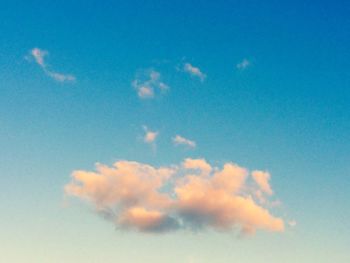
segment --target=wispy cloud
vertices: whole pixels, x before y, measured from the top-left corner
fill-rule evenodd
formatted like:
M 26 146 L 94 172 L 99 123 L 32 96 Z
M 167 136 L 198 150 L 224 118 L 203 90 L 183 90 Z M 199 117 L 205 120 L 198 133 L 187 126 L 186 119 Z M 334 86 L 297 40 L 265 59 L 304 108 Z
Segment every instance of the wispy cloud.
M 183 69 L 184 71 L 188 73 L 192 76 L 197 77 L 202 81 L 204 81 L 206 78 L 206 74 L 203 73 L 200 69 L 200 68 L 194 66 L 189 63 L 185 63 Z
M 267 207 L 257 203 L 251 193 L 256 190 L 257 185 L 248 180 L 251 175 L 247 169 L 232 163 L 226 163 L 221 167 L 213 167 L 205 159 L 186 159 L 182 164 L 157 168 L 150 165 L 132 161 L 118 161 L 111 167 L 101 164 L 96 164 L 96 171 L 89 171 L 77 170 L 72 173 L 72 181 L 65 186 L 65 194 L 79 198 L 92 205 L 98 214 L 102 214 L 119 228 L 126 229 L 132 229 L 143 232 L 165 232 L 183 228 L 200 230 L 206 228 L 211 228 L 215 230 L 226 230 L 239 229 L 244 233 L 254 233 L 257 229 L 280 232 L 284 230 L 284 220 L 271 214 Z
M 33 48 L 30 52 L 30 53 L 34 58 L 37 64 L 38 64 L 44 68 L 46 68 L 46 65 L 44 61 L 44 57 L 48 55 L 48 52 L 44 50 L 42 50 L 38 48 Z
M 298 223 L 294 220 L 290 220 L 289 222 L 288 220 L 288 225 L 291 227 L 295 227 L 297 224 Z
M 33 48 L 26 57 L 28 60 L 33 59 L 42 69 L 45 73 L 47 75 L 55 80 L 59 82 L 72 82 L 76 80 L 75 76 L 74 76 L 70 74 L 64 74 L 56 72 L 50 69 L 49 65 L 46 63 L 45 58 L 49 55 L 48 51 L 37 48 Z
M 155 97 L 155 93 L 158 92 L 163 92 L 169 89 L 169 86 L 162 81 L 161 78 L 161 74 L 157 71 L 150 69 L 151 70 L 142 71 L 141 73 L 137 74 L 136 78 L 132 81 L 132 86 L 136 89 L 137 93 L 138 96 L 142 99 L 150 99 Z
M 193 148 L 197 147 L 196 146 L 196 142 L 193 141 L 185 138 L 179 135 L 176 135 L 176 136 L 172 138 L 173 143 L 176 145 L 183 145 Z
M 247 68 L 251 65 L 251 63 L 248 59 L 244 58 L 243 60 L 236 65 L 237 69 L 242 70 L 246 69 Z
M 273 193 L 272 189 L 269 183 L 270 178 L 271 176 L 268 172 L 260 171 L 253 171 L 252 174 L 252 176 L 254 180 L 262 191 L 267 194 L 270 195 L 274 194 Z

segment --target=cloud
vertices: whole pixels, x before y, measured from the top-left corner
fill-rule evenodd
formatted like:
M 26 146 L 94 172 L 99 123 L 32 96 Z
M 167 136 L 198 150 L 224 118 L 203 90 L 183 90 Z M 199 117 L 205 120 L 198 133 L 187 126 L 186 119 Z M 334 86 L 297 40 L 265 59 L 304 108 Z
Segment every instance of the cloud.
M 257 229 L 280 232 L 284 230 L 284 222 L 282 218 L 276 217 L 263 205 L 259 205 L 251 194 L 251 190 L 255 192 L 257 185 L 248 180 L 251 175 L 247 169 L 232 163 L 225 163 L 222 168 L 212 166 L 204 159 L 188 159 L 179 165 L 173 165 L 156 168 L 150 165 L 132 161 L 118 161 L 111 167 L 100 164 L 96 164 L 96 171 L 89 171 L 77 170 L 72 173 L 72 181 L 65 186 L 65 195 L 73 196 L 82 200 L 93 206 L 97 213 L 102 214 L 115 224 L 117 228 L 134 230 L 144 232 L 155 233 L 173 231 L 179 229 L 201 229 L 210 228 L 216 230 L 228 230 L 239 229 L 244 233 L 254 233 Z
M 60 73 L 47 71 L 46 73 L 51 77 L 57 81 L 60 82 L 74 82 L 76 80 L 75 76 L 68 74 L 62 74 Z
M 195 148 L 196 146 L 196 142 L 193 141 L 185 138 L 179 135 L 176 135 L 176 136 L 172 138 L 173 143 L 176 145 L 184 145 L 188 146 L 192 148 Z
M 29 55 L 25 58 L 30 60 L 32 58 L 42 69 L 45 73 L 47 75 L 55 80 L 59 82 L 73 82 L 76 80 L 75 76 L 74 76 L 70 74 L 64 74 L 60 73 L 50 70 L 48 64 L 46 64 L 45 59 L 49 54 L 48 51 L 39 49 L 40 48 L 33 48 L 29 53 Z
M 273 192 L 269 183 L 270 177 L 271 177 L 269 173 L 268 172 L 258 171 L 253 171 L 252 174 L 252 176 L 254 180 L 263 192 L 269 195 L 272 195 L 273 193 Z
M 158 132 L 156 132 L 148 131 L 145 135 L 144 140 L 145 142 L 150 143 L 151 143 L 155 141 L 157 136 L 158 136 Z
M 209 174 L 211 172 L 212 168 L 206 161 L 207 160 L 201 159 L 194 159 L 188 158 L 186 159 L 185 159 L 182 165 L 183 167 L 184 168 L 188 170 L 191 169 L 195 169 L 200 171 L 205 174 Z
M 251 64 L 251 63 L 248 59 L 244 58 L 241 62 L 236 65 L 237 69 L 242 70 L 243 70 L 250 66 Z
M 140 231 L 145 232 L 164 232 L 178 228 L 178 224 L 176 220 L 161 212 L 156 210 L 147 210 L 143 207 L 133 207 L 126 210 L 120 217 L 118 222 L 122 227 L 127 228 L 133 228 L 136 226 Z
M 290 220 L 289 222 L 288 220 L 288 225 L 291 227 L 295 227 L 297 224 L 298 223 L 294 220 Z
M 152 69 L 150 69 L 137 74 L 136 78 L 132 81 L 132 86 L 136 89 L 137 93 L 138 96 L 142 99 L 150 99 L 155 97 L 155 93 L 161 91 L 159 92 L 164 92 L 169 89 L 168 85 L 161 81 L 161 74 L 158 72 Z
M 143 128 L 145 132 L 144 138 L 143 139 L 145 143 L 154 143 L 157 138 L 157 137 L 159 134 L 159 132 L 149 130 L 147 126 L 143 126 Z
M 143 86 L 145 85 L 138 87 L 138 91 L 137 93 L 140 98 L 153 98 L 154 96 L 154 92 L 153 88 L 152 88 L 148 86 Z
M 194 66 L 189 63 L 185 63 L 184 66 L 183 70 L 193 76 L 197 77 L 202 81 L 204 81 L 206 77 L 206 73 L 205 75 L 199 68 Z
M 42 50 L 38 48 L 33 48 L 35 49 L 32 49 L 30 53 L 31 53 L 31 54 L 34 58 L 36 62 L 36 63 L 45 68 L 46 66 L 45 62 L 44 61 L 45 56 L 49 55 L 48 54 L 48 52 L 44 50 Z

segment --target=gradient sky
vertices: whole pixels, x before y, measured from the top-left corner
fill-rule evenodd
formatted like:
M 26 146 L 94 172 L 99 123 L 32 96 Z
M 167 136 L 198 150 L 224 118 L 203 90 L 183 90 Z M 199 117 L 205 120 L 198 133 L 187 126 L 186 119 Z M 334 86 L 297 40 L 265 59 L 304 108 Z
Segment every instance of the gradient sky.
M 167 262 L 172 263 L 266 263 L 350 262 L 349 244 L 350 190 L 350 4 L 346 1 L 220 1 L 65 1 L 0 1 L 0 186 L 0 262 L 19 263 Z M 78 200 L 64 197 L 64 186 L 71 181 L 71 172 L 81 169 L 92 171 L 96 162 L 111 165 L 118 160 L 131 160 L 156 166 L 182 163 L 185 158 L 203 158 L 219 166 L 226 162 L 234 162 L 246 168 L 270 171 L 274 192 L 282 204 L 272 211 L 286 221 L 295 220 L 297 226 L 287 228 L 281 233 L 259 231 L 253 236 L 240 238 L 235 231 L 218 232 L 211 229 L 195 232 L 184 230 L 162 234 L 147 234 L 134 231 L 119 231 L 109 222 L 96 215 L 89 206 Z M 147 76 L 151 70 L 160 72 L 162 82 L 170 87 L 164 91 L 159 90 L 160 79 L 154 83 L 154 98 L 139 97 L 133 81 Z M 171 140 L 177 134 L 196 142 L 196 147 L 175 144 Z M 36 48 L 47 53 L 44 66 L 37 63 L 31 52 Z M 186 73 L 186 63 L 198 68 L 205 75 Z M 145 141 L 143 137 L 147 131 L 156 132 L 158 136 Z

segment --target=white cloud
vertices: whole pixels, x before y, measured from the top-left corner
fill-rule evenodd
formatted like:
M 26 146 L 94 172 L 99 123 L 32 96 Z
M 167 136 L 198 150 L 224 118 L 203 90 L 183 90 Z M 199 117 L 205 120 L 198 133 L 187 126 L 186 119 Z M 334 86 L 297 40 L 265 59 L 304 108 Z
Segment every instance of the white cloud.
M 196 147 L 196 142 L 193 141 L 185 138 L 179 135 L 176 135 L 176 136 L 172 138 L 173 143 L 176 145 L 185 145 L 189 147 L 194 148 Z
M 289 222 L 288 220 L 288 225 L 291 227 L 295 227 L 297 224 L 298 223 L 294 220 L 290 220 Z
M 251 63 L 248 59 L 244 58 L 241 62 L 236 65 L 237 69 L 242 70 L 243 70 L 250 66 L 251 64 Z
M 53 71 L 49 69 L 49 65 L 45 62 L 45 58 L 49 55 L 48 51 L 39 49 L 40 48 L 33 48 L 26 57 L 28 59 L 33 58 L 36 63 L 40 66 L 45 73 L 47 75 L 55 80 L 59 82 L 73 82 L 76 80 L 75 76 L 74 76 L 70 74 L 64 74 Z
M 169 89 L 169 86 L 162 81 L 161 78 L 161 74 L 157 71 L 150 69 L 152 70 L 148 70 L 144 71 L 137 75 L 137 76 L 132 82 L 132 86 L 136 89 L 137 93 L 138 96 L 142 99 L 149 99 L 154 98 L 157 92 L 164 92 Z
M 75 76 L 74 76 L 70 74 L 62 74 L 60 73 L 47 71 L 46 73 L 51 77 L 57 81 L 60 82 L 72 82 L 76 80 Z
M 118 161 L 111 167 L 100 164 L 96 164 L 96 171 L 89 171 L 77 170 L 72 173 L 72 181 L 65 186 L 65 195 L 74 196 L 85 201 L 94 207 L 98 214 L 102 214 L 119 228 L 132 229 L 143 232 L 164 232 L 179 229 L 194 229 L 198 230 L 208 228 L 227 231 L 238 228 L 244 233 L 254 233 L 257 229 L 280 232 L 284 230 L 284 220 L 271 214 L 267 205 L 259 204 L 251 197 L 251 192 L 256 190 L 257 185 L 251 183 L 249 171 L 245 168 L 229 162 L 224 164 L 222 168 L 211 166 L 205 159 L 192 159 L 188 158 L 181 165 L 173 165 L 157 168 L 150 165 L 131 161 Z
M 194 66 L 189 63 L 185 63 L 184 66 L 183 70 L 193 76 L 197 77 L 202 81 L 204 81 L 206 77 L 206 73 L 205 75 L 199 68 Z

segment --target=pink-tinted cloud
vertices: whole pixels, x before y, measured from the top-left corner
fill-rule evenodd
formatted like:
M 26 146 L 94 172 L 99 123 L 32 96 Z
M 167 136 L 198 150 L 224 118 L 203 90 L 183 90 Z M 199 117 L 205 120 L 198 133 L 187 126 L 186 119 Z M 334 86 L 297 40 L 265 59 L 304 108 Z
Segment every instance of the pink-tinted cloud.
M 211 177 L 189 176 L 179 182 L 175 189 L 178 199 L 178 209 L 182 216 L 188 219 L 195 226 L 210 226 L 217 229 L 229 229 L 235 226 L 241 227 L 243 231 L 253 232 L 257 229 L 264 229 L 272 231 L 281 231 L 285 228 L 282 220 L 271 215 L 268 210 L 260 206 L 249 196 L 244 195 L 245 178 L 248 172 L 244 169 L 232 164 L 225 164 L 224 169 L 216 173 Z
M 254 180 L 258 185 L 263 192 L 269 195 L 272 195 L 273 193 L 272 189 L 269 183 L 270 177 L 271 177 L 269 173 L 268 172 L 260 171 L 253 171 L 252 174 L 252 176 Z
M 197 169 L 206 174 L 208 174 L 211 172 L 212 168 L 210 164 L 205 161 L 207 160 L 201 159 L 196 159 L 186 158 L 183 163 L 183 167 L 186 169 Z
M 155 131 L 153 131 L 149 130 L 147 126 L 143 126 L 144 132 L 145 130 L 144 139 L 143 137 L 144 142 L 149 144 L 154 143 L 155 143 L 156 140 L 159 134 L 159 132 Z
M 182 164 L 156 168 L 151 165 L 127 161 L 118 161 L 111 167 L 99 164 L 96 165 L 96 172 L 82 171 L 73 171 L 72 176 L 72 181 L 65 186 L 65 193 L 83 200 L 92 205 L 98 213 L 107 214 L 109 219 L 118 227 L 126 229 L 133 229 L 144 232 L 163 232 L 183 228 L 210 228 L 220 230 L 240 229 L 243 233 L 253 233 L 259 229 L 273 231 L 284 231 L 284 221 L 270 213 L 268 209 L 254 200 L 250 193 L 251 189 L 258 190 L 256 184 L 250 184 L 251 180 L 247 180 L 250 175 L 248 170 L 233 163 L 225 163 L 223 168 L 213 167 L 203 159 L 191 159 L 187 158 Z

